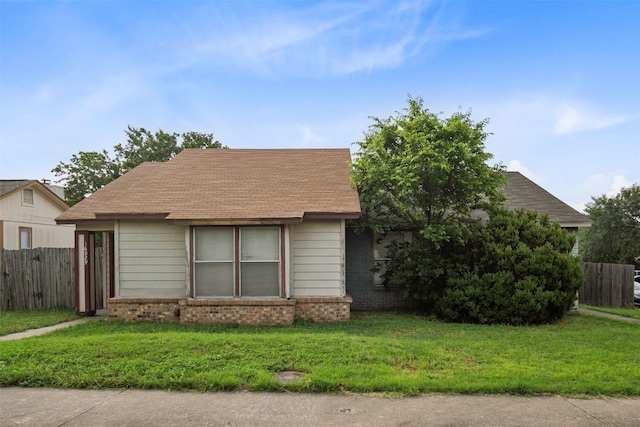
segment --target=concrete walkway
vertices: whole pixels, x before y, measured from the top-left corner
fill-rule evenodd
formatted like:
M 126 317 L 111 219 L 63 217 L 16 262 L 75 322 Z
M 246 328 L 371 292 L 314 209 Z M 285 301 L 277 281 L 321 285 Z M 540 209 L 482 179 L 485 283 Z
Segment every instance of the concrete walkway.
M 607 426 L 640 426 L 640 399 L 572 399 L 553 396 L 543 397 L 487 396 L 459 396 L 437 395 L 396 399 L 364 396 L 275 393 L 202 393 L 132 390 L 69 390 L 9 387 L 0 389 L 0 426 L 142 426 L 397 426 L 564 426 L 598 427 Z
M 52 331 L 65 328 L 90 321 L 92 321 L 107 318 L 103 316 L 92 316 L 90 317 L 85 317 L 75 320 L 41 328 L 15 333 L 3 336 L 0 336 L 0 341 L 8 341 L 32 337 L 42 335 Z
M 640 319 L 631 318 L 617 315 L 584 308 L 578 307 L 578 313 L 608 318 L 617 320 L 626 321 L 632 323 L 636 323 L 640 324 Z

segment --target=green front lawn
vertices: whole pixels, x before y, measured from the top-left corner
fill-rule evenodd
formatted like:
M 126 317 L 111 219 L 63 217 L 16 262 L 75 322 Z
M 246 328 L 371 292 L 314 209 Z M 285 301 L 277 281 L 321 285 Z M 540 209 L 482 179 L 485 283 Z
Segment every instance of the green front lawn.
M 532 327 L 490 326 L 440 323 L 412 315 L 354 313 L 350 322 L 329 324 L 297 323 L 291 326 L 271 327 L 215 325 L 190 325 L 102 321 L 90 322 L 35 338 L 0 343 L 0 386 L 12 385 L 87 388 L 137 388 L 210 391 L 223 390 L 284 390 L 300 392 L 344 392 L 407 395 L 436 392 L 457 393 L 555 394 L 569 396 L 640 396 L 640 345 L 638 325 L 625 322 L 572 313 L 560 324 Z M 303 371 L 307 376 L 296 382 L 281 384 L 274 375 L 283 370 Z
M 0 336 L 6 335 L 31 329 L 35 329 L 73 320 L 78 318 L 73 309 L 51 309 L 47 310 L 17 311 L 0 311 Z

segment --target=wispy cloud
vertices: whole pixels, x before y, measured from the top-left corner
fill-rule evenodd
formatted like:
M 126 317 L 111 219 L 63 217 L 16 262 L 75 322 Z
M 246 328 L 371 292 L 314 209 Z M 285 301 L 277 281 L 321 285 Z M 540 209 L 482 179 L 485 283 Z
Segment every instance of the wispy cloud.
M 433 4 L 425 1 L 407 1 L 399 4 L 387 2 L 355 3 L 321 3 L 309 7 L 295 8 L 275 14 L 258 15 L 250 26 L 237 24 L 232 16 L 224 20 L 217 28 L 204 34 L 205 41 L 194 43 L 197 61 L 214 60 L 220 63 L 240 65 L 265 76 L 298 75 L 315 77 L 342 75 L 400 66 L 409 59 L 424 53 L 427 48 L 459 40 L 481 37 L 489 32 L 485 29 L 462 28 L 458 25 L 453 25 L 444 3 Z
M 564 103 L 556 109 L 556 120 L 554 128 L 555 133 L 560 134 L 568 134 L 577 132 L 599 130 L 604 129 L 631 121 L 636 118 L 631 115 L 616 115 L 599 111 L 593 108 L 586 106 L 577 107 L 568 103 Z

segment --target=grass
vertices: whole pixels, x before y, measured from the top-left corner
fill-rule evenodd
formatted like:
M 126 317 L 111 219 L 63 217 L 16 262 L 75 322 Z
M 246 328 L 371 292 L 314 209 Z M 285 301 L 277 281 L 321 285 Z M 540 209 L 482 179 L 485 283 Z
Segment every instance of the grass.
M 586 305 L 581 304 L 580 307 L 596 311 L 619 315 L 624 317 L 628 317 L 638 319 L 640 319 L 640 308 L 632 307 L 634 308 L 618 308 L 602 307 Z
M 0 336 L 23 331 L 33 329 L 49 326 L 68 321 L 78 319 L 73 309 L 50 309 L 48 310 L 18 311 L 0 311 Z
M 572 313 L 559 324 L 533 327 L 489 326 L 440 323 L 412 315 L 353 313 L 351 322 L 329 324 L 297 323 L 290 326 L 270 327 L 223 325 L 191 325 L 102 321 L 90 322 L 38 337 L 2 343 L 0 347 L 0 386 L 37 386 L 83 388 L 129 388 L 216 391 L 224 390 L 377 393 L 404 395 L 438 392 L 448 393 L 589 396 L 640 396 L 640 342 L 636 324 Z M 281 384 L 274 375 L 283 370 L 303 371 L 307 376 L 295 382 Z

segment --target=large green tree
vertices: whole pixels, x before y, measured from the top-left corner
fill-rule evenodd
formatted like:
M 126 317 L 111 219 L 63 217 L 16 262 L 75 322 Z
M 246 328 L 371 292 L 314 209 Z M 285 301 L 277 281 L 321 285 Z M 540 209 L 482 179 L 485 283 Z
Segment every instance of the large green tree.
M 137 166 L 144 162 L 162 162 L 167 161 L 186 148 L 224 148 L 221 143 L 215 140 L 212 134 L 193 132 L 179 133 L 167 133 L 161 130 L 153 133 L 143 128 L 136 128 L 128 126 L 126 131 L 127 141 L 125 145 L 118 144 L 113 147 L 114 156 L 112 158 L 108 151 L 97 152 L 93 151 L 82 151 L 73 155 L 68 163 L 60 162 L 52 171 L 65 185 L 64 195 L 68 204 L 74 205 L 90 194 Z
M 492 156 L 484 150 L 486 121 L 474 122 L 468 113 L 457 113 L 445 119 L 424 108 L 422 99 L 409 98 L 407 108 L 386 120 L 375 118 L 353 161 L 353 179 L 362 197 L 363 216 L 356 228 L 369 228 L 379 235 L 394 231 L 409 231 L 412 238 L 393 241 L 387 246 L 387 257 L 381 269 L 385 285 L 398 285 L 404 295 L 418 301 L 422 307 L 444 320 L 483 323 L 534 324 L 552 322 L 561 318 L 571 306 L 583 280 L 580 260 L 570 254 L 575 239 L 545 216 L 529 210 L 510 212 L 503 205 L 506 180 L 502 165 L 489 165 Z
M 580 250 L 584 260 L 590 262 L 599 262 L 629 264 L 640 266 L 640 187 L 637 183 L 630 187 L 624 188 L 616 195 L 611 197 L 604 195 L 592 198 L 592 202 L 588 203 L 585 210 L 592 221 L 592 225 L 581 232 Z
M 383 277 L 387 283 L 402 283 L 404 294 L 431 306 L 443 291 L 448 278 L 461 264 L 458 254 L 476 228 L 479 221 L 474 213 L 493 211 L 504 199 L 502 188 L 506 181 L 502 165 L 488 165 L 493 156 L 485 150 L 484 144 L 488 135 L 485 129 L 487 121 L 474 122 L 469 112 L 460 112 L 444 119 L 424 107 L 422 98 L 409 98 L 407 107 L 396 115 L 383 119 L 375 117 L 353 160 L 353 180 L 361 195 L 363 214 L 358 226 L 371 228 L 378 235 L 394 230 L 406 230 L 414 232 L 412 242 L 392 243 L 388 250 L 390 259 Z

